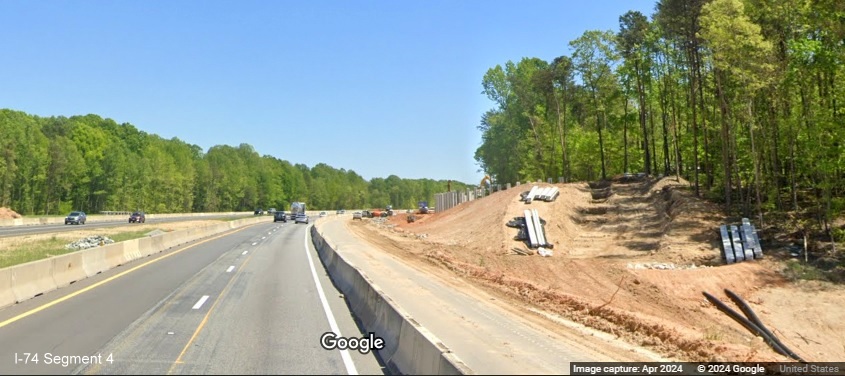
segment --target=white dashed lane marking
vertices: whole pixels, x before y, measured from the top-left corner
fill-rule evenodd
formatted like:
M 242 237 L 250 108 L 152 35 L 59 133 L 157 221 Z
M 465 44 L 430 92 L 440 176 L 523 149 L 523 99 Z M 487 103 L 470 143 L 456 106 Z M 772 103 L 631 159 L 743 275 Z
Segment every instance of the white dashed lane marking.
M 198 301 L 192 308 L 195 310 L 199 309 L 208 299 L 210 297 L 207 295 L 203 295 Z

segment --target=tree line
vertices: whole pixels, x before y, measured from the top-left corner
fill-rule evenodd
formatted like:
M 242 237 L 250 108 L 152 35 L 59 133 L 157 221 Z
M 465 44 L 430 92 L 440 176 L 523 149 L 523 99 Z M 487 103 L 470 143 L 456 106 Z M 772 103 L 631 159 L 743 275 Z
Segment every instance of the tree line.
M 496 105 L 481 117 L 482 142 L 474 157 L 486 172 L 500 181 L 534 180 L 562 176 L 568 181 L 604 179 L 627 172 L 682 176 L 689 181 L 696 195 L 720 201 L 729 212 L 754 215 L 763 223 L 765 213 L 792 211 L 817 219 L 822 228 L 830 232 L 832 218 L 845 208 L 845 127 L 843 107 L 845 100 L 845 2 L 832 0 L 659 0 L 650 18 L 636 10 L 620 15 L 618 31 L 589 30 L 568 44 L 571 51 L 549 61 L 534 57 L 491 67 L 482 78 L 483 91 Z
M 389 204 L 397 208 L 415 208 L 418 201 L 434 202 L 434 194 L 450 189 L 466 189 L 465 183 L 426 179 L 403 179 L 394 175 L 366 180 L 352 170 L 339 169 L 320 163 L 311 168 L 267 155 L 260 156 L 249 144 L 213 146 L 206 151 L 176 138 L 168 139 L 139 130 L 129 123 L 120 124 L 96 115 L 40 117 L 8 109 L 0 109 L 0 207 L 8 207 L 24 215 L 64 214 L 72 210 L 82 210 L 88 212 L 141 210 L 152 213 L 249 211 L 257 208 L 285 210 L 295 201 L 306 202 L 311 210 L 382 208 Z

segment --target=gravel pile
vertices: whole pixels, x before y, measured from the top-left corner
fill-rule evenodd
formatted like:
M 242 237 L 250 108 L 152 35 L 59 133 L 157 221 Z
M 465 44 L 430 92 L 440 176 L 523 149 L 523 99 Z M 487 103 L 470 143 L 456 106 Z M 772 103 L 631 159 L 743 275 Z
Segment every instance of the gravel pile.
M 90 236 L 76 241 L 68 244 L 65 247 L 66 249 L 79 250 L 91 248 L 96 247 L 102 245 L 114 243 L 114 241 L 108 237 L 96 235 L 97 236 Z

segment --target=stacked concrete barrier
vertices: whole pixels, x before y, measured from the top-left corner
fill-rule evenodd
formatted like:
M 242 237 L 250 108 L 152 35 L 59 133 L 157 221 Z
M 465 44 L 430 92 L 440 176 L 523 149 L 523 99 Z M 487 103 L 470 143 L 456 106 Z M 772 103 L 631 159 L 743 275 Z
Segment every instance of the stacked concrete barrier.
M 0 269 L 0 308 L 20 302 L 67 285 L 110 269 L 173 247 L 206 237 L 222 233 L 231 229 L 265 221 L 269 221 L 270 217 L 264 216 L 177 231 L 154 236 L 135 239 L 88 249 Z
M 342 258 L 325 240 L 313 225 L 311 233 L 314 244 L 322 261 L 336 286 L 340 289 L 355 314 L 361 322 L 365 330 L 385 340 L 385 347 L 377 353 L 391 370 L 403 374 L 446 374 L 451 375 L 472 374 L 471 369 L 467 366 L 431 333 L 419 324 L 384 293 L 362 272 Z

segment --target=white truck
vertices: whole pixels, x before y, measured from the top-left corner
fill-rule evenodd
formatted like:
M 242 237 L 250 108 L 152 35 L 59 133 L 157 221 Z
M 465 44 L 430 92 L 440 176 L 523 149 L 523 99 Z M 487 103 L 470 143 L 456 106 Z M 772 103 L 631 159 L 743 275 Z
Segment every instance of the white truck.
M 306 204 L 303 202 L 293 202 L 291 205 L 290 218 L 291 220 L 295 220 L 296 215 L 302 213 L 300 214 L 305 214 L 306 210 Z

